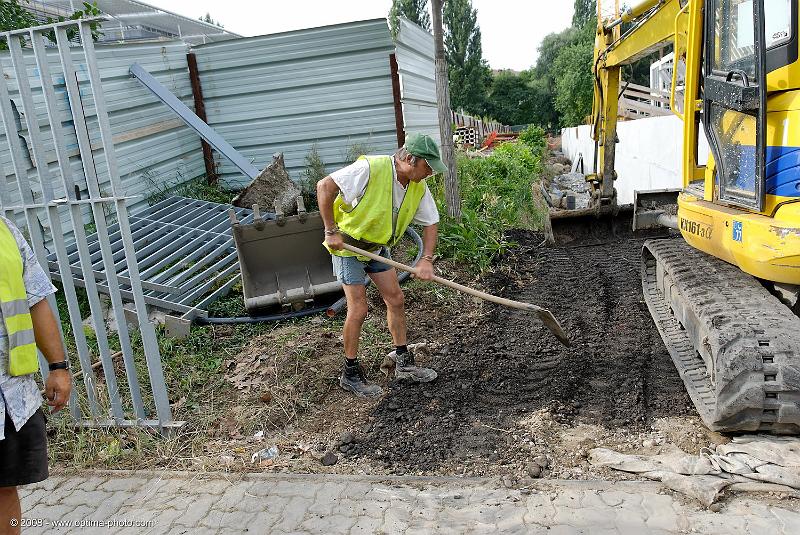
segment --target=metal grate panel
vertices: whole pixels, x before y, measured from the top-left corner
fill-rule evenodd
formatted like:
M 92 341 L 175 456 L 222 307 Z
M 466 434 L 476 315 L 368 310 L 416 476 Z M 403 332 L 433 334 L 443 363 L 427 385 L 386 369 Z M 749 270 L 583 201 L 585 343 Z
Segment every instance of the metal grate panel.
M 240 270 L 227 211 L 232 207 L 240 220 L 249 223 L 253 221 L 252 210 L 177 196 L 172 196 L 129 217 L 134 249 L 146 302 L 157 307 L 177 312 L 189 318 L 205 314 L 203 307 L 227 292 L 239 277 L 232 276 Z M 118 225 L 112 225 L 108 228 L 112 258 L 123 298 L 131 299 L 128 269 Z M 108 293 L 104 265 L 97 233 L 86 237 L 94 277 L 101 292 Z M 73 242 L 65 247 L 76 285 L 85 286 L 77 244 Z M 47 258 L 54 277 L 58 278 L 58 263 L 54 253 Z

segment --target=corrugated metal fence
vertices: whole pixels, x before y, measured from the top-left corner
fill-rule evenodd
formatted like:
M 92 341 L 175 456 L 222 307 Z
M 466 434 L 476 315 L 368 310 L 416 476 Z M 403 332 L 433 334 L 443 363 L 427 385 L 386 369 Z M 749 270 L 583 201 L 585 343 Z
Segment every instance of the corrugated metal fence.
M 299 181 L 314 148 L 328 172 L 349 163 L 355 147 L 375 154 L 393 152 L 404 133 L 423 132 L 439 139 L 434 78 L 433 36 L 402 18 L 397 39 L 393 42 L 385 18 L 200 45 L 192 49 L 196 57 L 208 123 L 259 169 L 269 163 L 274 152 L 283 152 L 289 173 Z M 139 196 L 130 203 L 134 211 L 145 204 L 149 195 L 205 174 L 200 138 L 128 73 L 129 66 L 137 62 L 190 107 L 194 107 L 187 63 L 187 45 L 179 41 L 169 42 L 97 46 L 98 65 L 108 102 L 112 132 L 125 195 Z M 56 93 L 68 132 L 67 145 L 74 174 L 85 193 L 85 180 L 64 89 L 61 68 L 52 49 L 47 53 L 57 83 Z M 39 124 L 49 130 L 38 74 L 31 52 L 24 53 Z M 224 184 L 233 187 L 242 186 L 249 180 L 224 158 L 214 153 L 215 166 Z M 103 156 L 98 144 L 99 134 L 91 101 L 87 101 L 85 114 L 103 188 L 109 179 L 101 173 Z M 9 85 L 12 101 L 18 103 L 17 83 L 7 53 L 0 53 L 0 68 Z M 73 52 L 81 88 L 87 86 L 86 67 L 79 46 Z M 7 185 L 13 178 L 8 151 L 0 149 L 0 165 Z M 31 155 L 23 117 L 17 117 L 23 133 L 19 140 L 24 154 Z M 45 146 L 48 166 L 57 166 L 53 144 Z M 35 190 L 36 161 L 29 156 L 27 170 Z M 393 94 L 392 53 L 396 56 L 395 90 Z M 0 147 L 6 145 L 0 134 Z
M 405 130 L 410 133 L 419 132 L 427 134 L 439 141 L 440 137 L 435 84 L 434 55 L 434 44 L 432 35 L 409 21 L 401 18 L 396 45 L 396 55 L 399 68 Z
M 196 58 L 208 123 L 258 168 L 268 165 L 274 152 L 283 152 L 287 168 L 294 179 L 299 181 L 314 148 L 328 172 L 351 162 L 354 147 L 372 153 L 390 153 L 406 133 L 422 132 L 439 139 L 434 78 L 433 36 L 403 18 L 395 43 L 384 18 L 201 45 L 191 49 Z M 134 211 L 145 204 L 149 195 L 205 174 L 200 138 L 127 72 L 131 64 L 138 63 L 189 106 L 193 107 L 192 89 L 187 64 L 187 45 L 179 41 L 169 42 L 97 46 L 98 65 L 109 104 L 110 121 L 125 195 L 138 196 L 131 204 Z M 47 52 L 57 82 L 56 93 L 68 133 L 67 145 L 74 174 L 85 192 L 85 180 L 63 85 L 63 76 L 54 51 Z M 24 53 L 39 124 L 49 130 L 37 71 L 31 52 Z M 225 186 L 238 187 L 249 181 L 231 164 L 215 152 L 214 164 Z M 12 100 L 18 103 L 17 84 L 7 53 L 0 53 L 0 68 L 8 81 Z M 86 103 L 87 125 L 95 148 L 99 135 L 91 101 Z M 73 50 L 81 88 L 87 83 L 80 47 Z M 13 178 L 8 151 L 0 151 L 0 163 L 7 183 Z M 102 174 L 102 151 L 96 151 L 94 164 L 104 185 L 109 179 Z M 48 166 L 57 166 L 53 145 L 45 146 Z M 31 153 L 22 117 L 23 136 L 18 140 L 25 154 Z M 36 161 L 28 159 L 28 174 L 35 183 Z M 396 58 L 395 82 L 400 94 L 393 93 L 392 53 Z M 0 148 L 6 144 L 0 135 Z
M 121 177 L 122 194 L 137 197 L 129 204 L 134 208 L 145 205 L 149 194 L 169 186 L 203 175 L 204 169 L 199 138 L 127 72 L 133 62 L 141 63 L 175 94 L 191 105 L 192 95 L 187 70 L 186 45 L 179 41 L 158 43 L 96 46 L 98 66 L 107 100 L 111 129 Z M 85 197 L 86 182 L 68 102 L 61 65 L 55 49 L 47 49 L 48 63 L 56 83 L 55 91 L 66 134 L 66 146 L 73 174 Z M 30 140 L 21 111 L 17 80 L 8 52 L 0 53 L 0 69 L 8 83 L 15 116 L 21 128 L 21 138 L 11 141 L 19 144 L 27 158 L 28 177 L 34 185 L 34 194 L 41 196 L 40 186 L 36 185 L 36 162 L 32 155 Z M 82 102 L 92 146 L 93 165 L 97 170 L 103 191 L 109 187 L 93 100 Z M 24 58 L 35 106 L 36 118 L 47 139 L 51 139 L 39 74 L 32 52 L 26 49 Z M 12 195 L 11 201 L 16 203 L 13 170 L 4 134 L 0 136 L 0 164 L 5 187 Z M 73 47 L 72 54 L 82 95 L 87 94 L 88 78 L 85 58 L 80 47 Z M 57 171 L 57 158 L 52 141 L 44 146 L 48 166 Z M 65 196 L 62 188 L 55 191 L 57 197 Z
M 287 169 L 294 179 L 299 179 L 313 145 L 328 171 L 347 164 L 348 148 L 356 144 L 367 145 L 371 152 L 388 152 L 396 148 L 397 138 L 389 56 L 395 50 L 385 19 L 378 19 L 207 44 L 195 48 L 208 123 L 259 169 L 270 163 L 273 152 L 283 152 Z M 215 155 L 222 180 L 230 185 L 242 185 L 247 180 L 230 163 Z

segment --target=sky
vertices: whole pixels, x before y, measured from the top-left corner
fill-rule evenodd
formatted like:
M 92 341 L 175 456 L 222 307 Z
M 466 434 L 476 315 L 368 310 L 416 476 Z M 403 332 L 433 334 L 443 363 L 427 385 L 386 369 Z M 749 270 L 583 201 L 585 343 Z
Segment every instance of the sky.
M 208 12 L 228 30 L 244 36 L 252 36 L 353 21 L 385 17 L 391 6 L 391 0 L 292 0 L 288 1 L 218 0 L 143 0 L 151 5 L 196 19 Z M 473 7 L 477 9 L 482 36 L 483 55 L 493 69 L 513 69 L 519 71 L 529 68 L 535 63 L 538 46 L 545 35 L 562 30 L 570 25 L 573 11 L 572 1 L 547 2 L 543 0 L 472 0 Z

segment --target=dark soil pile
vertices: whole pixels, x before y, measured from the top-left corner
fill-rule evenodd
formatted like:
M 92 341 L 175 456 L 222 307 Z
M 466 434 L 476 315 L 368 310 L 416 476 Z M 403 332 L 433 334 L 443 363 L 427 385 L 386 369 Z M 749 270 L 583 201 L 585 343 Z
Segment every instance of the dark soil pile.
M 656 418 L 693 414 L 691 402 L 652 321 L 642 297 L 639 270 L 641 239 L 630 236 L 605 242 L 578 240 L 564 246 L 540 247 L 541 235 L 521 232 L 514 236 L 520 245 L 502 259 L 497 270 L 485 282 L 486 289 L 502 296 L 546 306 L 555 314 L 572 340 L 572 348 L 564 347 L 528 313 L 487 304 L 474 304 L 485 312 L 477 322 L 454 316 L 448 325 L 438 325 L 442 346 L 429 362 L 440 374 L 436 382 L 422 386 L 392 382 L 390 394 L 375 408 L 371 422 L 361 430 L 359 441 L 347 455 L 372 460 L 395 472 L 459 472 L 458 467 L 478 463 L 503 464 L 528 460 L 532 452 L 547 452 L 547 434 L 532 432 L 520 424 L 536 412 L 546 411 L 556 423 L 571 426 L 586 424 L 632 432 L 648 430 Z

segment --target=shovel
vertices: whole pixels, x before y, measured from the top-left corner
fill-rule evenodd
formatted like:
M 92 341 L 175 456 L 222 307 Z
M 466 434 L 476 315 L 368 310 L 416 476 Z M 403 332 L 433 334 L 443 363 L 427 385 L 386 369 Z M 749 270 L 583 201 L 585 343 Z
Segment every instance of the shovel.
M 541 307 L 527 303 L 499 297 L 467 287 L 449 280 L 434 275 L 432 280 L 439 284 L 494 303 L 509 307 L 532 312 L 558 339 L 565 346 L 570 347 L 570 341 L 557 320 L 550 311 Z M 350 245 L 345 243 L 342 248 L 357 254 L 407 272 L 415 273 L 415 268 L 406 265 Z

